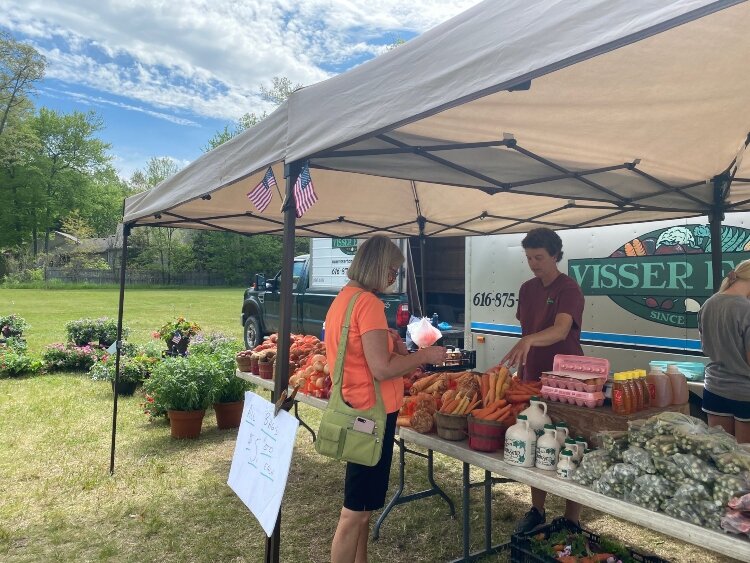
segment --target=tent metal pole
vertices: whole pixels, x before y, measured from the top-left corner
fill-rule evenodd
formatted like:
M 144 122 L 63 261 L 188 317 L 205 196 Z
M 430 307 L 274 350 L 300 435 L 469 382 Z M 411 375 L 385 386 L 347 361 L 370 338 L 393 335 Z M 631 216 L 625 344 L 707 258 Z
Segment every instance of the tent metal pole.
M 725 217 L 724 211 L 726 206 L 725 199 L 725 189 L 729 180 L 726 174 L 715 176 L 713 182 L 713 192 L 714 200 L 711 212 L 709 214 L 709 220 L 711 240 L 712 282 L 712 289 L 714 294 L 718 291 L 724 276 L 723 274 L 721 234 L 722 230 L 722 222 Z
M 426 291 L 426 238 L 424 232 L 424 228 L 427 220 L 421 215 L 417 220 L 419 228 L 420 265 L 421 281 L 421 294 L 422 292 L 421 308 L 423 317 L 428 316 L 427 306 Z
M 272 401 L 276 402 L 288 387 L 290 346 L 292 317 L 293 268 L 295 244 L 296 210 L 293 187 L 301 171 L 302 162 L 294 162 L 285 166 L 286 190 L 286 195 L 282 209 L 284 216 L 283 242 L 280 295 L 279 328 L 274 378 L 275 382 Z M 278 563 L 279 559 L 281 538 L 280 533 L 281 508 L 272 534 L 266 541 L 264 563 Z
M 118 401 L 118 387 L 120 370 L 122 347 L 122 331 L 124 307 L 125 281 L 127 258 L 127 250 L 128 238 L 131 229 L 131 225 L 123 224 L 123 237 L 120 274 L 120 284 L 117 327 L 116 342 L 115 373 L 113 392 L 113 410 L 111 440 L 110 466 L 109 471 L 110 475 L 114 474 L 116 439 L 116 432 Z

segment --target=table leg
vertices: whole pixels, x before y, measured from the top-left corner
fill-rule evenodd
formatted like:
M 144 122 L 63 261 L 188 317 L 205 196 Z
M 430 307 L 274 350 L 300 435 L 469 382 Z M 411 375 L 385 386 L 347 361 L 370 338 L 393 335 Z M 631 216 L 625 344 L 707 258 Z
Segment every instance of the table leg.
M 427 454 L 409 449 L 401 438 L 396 438 L 395 442 L 399 449 L 399 481 L 397 489 L 394 495 L 385 507 L 383 511 L 378 518 L 373 529 L 372 536 L 372 540 L 378 540 L 380 529 L 386 517 L 395 506 L 409 502 L 437 495 L 441 496 L 449 506 L 449 517 L 455 517 L 455 507 L 453 502 L 441 488 L 434 482 L 433 461 L 433 451 L 428 449 Z M 406 462 L 405 457 L 406 453 L 427 459 L 428 472 L 427 476 L 431 487 L 425 490 L 405 495 L 402 494 L 405 486 L 405 468 Z

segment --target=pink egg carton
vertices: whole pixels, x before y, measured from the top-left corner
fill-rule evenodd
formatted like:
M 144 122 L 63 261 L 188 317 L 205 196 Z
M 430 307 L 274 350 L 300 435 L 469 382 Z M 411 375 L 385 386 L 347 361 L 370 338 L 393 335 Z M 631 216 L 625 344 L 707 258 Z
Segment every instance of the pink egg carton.
M 610 365 L 608 359 L 585 356 L 578 356 L 557 354 L 554 358 L 553 363 L 553 372 L 563 372 L 572 374 L 587 375 L 590 377 L 602 377 L 606 379 L 609 373 Z
M 604 395 L 601 391 L 597 392 L 583 392 L 543 385 L 541 392 L 542 397 L 546 400 L 551 401 L 555 401 L 593 408 L 602 406 L 604 402 Z
M 543 385 L 556 388 L 589 393 L 601 392 L 606 384 L 606 377 L 581 376 L 580 374 L 571 374 L 564 372 L 544 372 L 540 378 Z

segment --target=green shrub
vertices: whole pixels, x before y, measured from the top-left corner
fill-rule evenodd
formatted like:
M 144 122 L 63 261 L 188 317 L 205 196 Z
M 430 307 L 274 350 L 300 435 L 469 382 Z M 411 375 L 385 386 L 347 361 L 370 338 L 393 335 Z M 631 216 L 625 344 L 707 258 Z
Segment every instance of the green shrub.
M 34 361 L 31 357 L 22 352 L 20 352 L 7 348 L 2 348 L 0 351 L 0 377 L 15 377 L 38 370 L 40 366 L 38 361 Z
M 5 341 L 5 346 L 10 349 L 16 352 L 25 352 L 28 346 L 26 340 L 21 337 L 8 337 Z
M 117 334 L 117 320 L 105 317 L 97 319 L 91 319 L 85 318 L 67 322 L 65 326 L 69 341 L 74 343 L 79 346 L 83 346 L 90 343 L 98 343 L 106 347 L 115 342 Z M 122 334 L 123 338 L 127 337 L 129 329 L 123 325 Z
M 157 405 L 166 409 L 186 411 L 206 409 L 211 403 L 214 395 L 215 374 L 217 367 L 217 363 L 210 355 L 198 354 L 185 357 L 169 357 L 156 364 L 150 378 L 144 383 L 144 388 L 148 396 L 152 398 Z
M 191 354 L 214 354 L 221 350 L 225 349 L 234 354 L 238 351 L 244 348 L 241 342 L 233 337 L 229 337 L 219 332 L 208 334 L 201 332 L 191 339 L 188 351 Z

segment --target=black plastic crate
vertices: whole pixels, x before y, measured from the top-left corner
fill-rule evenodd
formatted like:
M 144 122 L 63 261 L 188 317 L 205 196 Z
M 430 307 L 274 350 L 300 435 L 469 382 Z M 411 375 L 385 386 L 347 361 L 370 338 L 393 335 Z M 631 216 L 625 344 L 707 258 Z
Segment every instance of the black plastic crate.
M 511 538 L 511 563 L 556 563 L 555 559 L 548 556 L 535 554 L 532 550 L 531 538 L 543 533 L 546 539 L 554 533 L 566 529 L 572 532 L 581 532 L 590 542 L 598 544 L 601 540 L 599 535 L 584 529 L 563 518 L 559 517 L 546 526 L 539 527 L 529 534 L 513 534 Z M 632 558 L 636 561 L 644 563 L 669 563 L 669 561 L 654 555 L 646 555 L 632 549 L 626 548 Z

